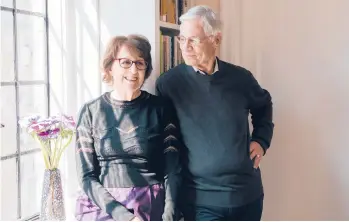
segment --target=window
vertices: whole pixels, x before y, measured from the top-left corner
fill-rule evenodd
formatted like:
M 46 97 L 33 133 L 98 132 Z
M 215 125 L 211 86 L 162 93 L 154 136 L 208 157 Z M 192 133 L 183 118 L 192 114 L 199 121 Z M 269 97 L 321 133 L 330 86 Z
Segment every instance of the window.
M 24 220 L 37 216 L 40 211 L 41 189 L 43 180 L 44 167 L 39 146 L 34 140 L 18 127 L 18 119 L 26 115 L 37 114 L 45 116 L 49 115 L 49 83 L 48 60 L 48 33 L 47 0 L 1 0 L 1 86 L 0 90 L 1 106 L 1 131 L 0 188 L 1 199 L 0 220 Z

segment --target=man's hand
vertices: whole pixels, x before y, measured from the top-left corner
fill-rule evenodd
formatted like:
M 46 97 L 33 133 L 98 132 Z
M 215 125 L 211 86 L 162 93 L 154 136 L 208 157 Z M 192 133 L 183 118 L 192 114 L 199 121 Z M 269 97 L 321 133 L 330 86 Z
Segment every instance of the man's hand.
M 252 141 L 250 144 L 250 157 L 252 161 L 254 158 L 254 167 L 256 170 L 259 166 L 261 160 L 264 154 L 264 150 L 258 142 Z

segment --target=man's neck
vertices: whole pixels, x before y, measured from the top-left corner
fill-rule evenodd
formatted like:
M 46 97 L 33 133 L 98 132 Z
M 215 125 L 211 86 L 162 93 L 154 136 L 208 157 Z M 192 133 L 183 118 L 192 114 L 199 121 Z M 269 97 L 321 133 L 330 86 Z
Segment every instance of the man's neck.
M 213 74 L 215 68 L 216 58 L 217 57 L 213 57 L 213 58 L 208 60 L 205 64 L 202 64 L 198 66 L 193 66 L 197 69 L 204 72 L 209 75 Z

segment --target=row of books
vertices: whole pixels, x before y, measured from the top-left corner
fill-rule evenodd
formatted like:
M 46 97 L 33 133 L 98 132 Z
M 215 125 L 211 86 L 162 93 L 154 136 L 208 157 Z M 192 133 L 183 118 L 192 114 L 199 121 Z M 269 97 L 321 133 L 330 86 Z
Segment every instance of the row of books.
M 175 24 L 179 24 L 179 17 L 188 10 L 189 6 L 188 0 L 160 0 L 160 20 L 164 22 L 167 22 Z
M 183 63 L 183 60 L 178 42 L 176 41 L 174 36 L 160 34 L 160 73 L 163 73 L 179 64 Z

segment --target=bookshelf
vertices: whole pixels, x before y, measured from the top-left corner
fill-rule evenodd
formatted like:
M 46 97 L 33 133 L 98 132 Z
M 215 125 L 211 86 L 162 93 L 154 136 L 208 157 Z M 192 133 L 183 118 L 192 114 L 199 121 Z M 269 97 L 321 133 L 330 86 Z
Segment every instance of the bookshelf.
M 183 62 L 183 58 L 182 58 L 179 45 L 175 38 L 179 33 L 179 17 L 184 13 L 190 8 L 190 0 L 158 0 L 159 8 L 158 13 L 159 15 L 157 24 L 159 33 L 159 58 L 158 58 L 160 62 L 159 67 L 159 74 L 163 73 L 177 65 Z
M 160 21 L 159 22 L 160 29 L 168 30 L 179 31 L 179 26 L 180 25 L 171 23 Z

